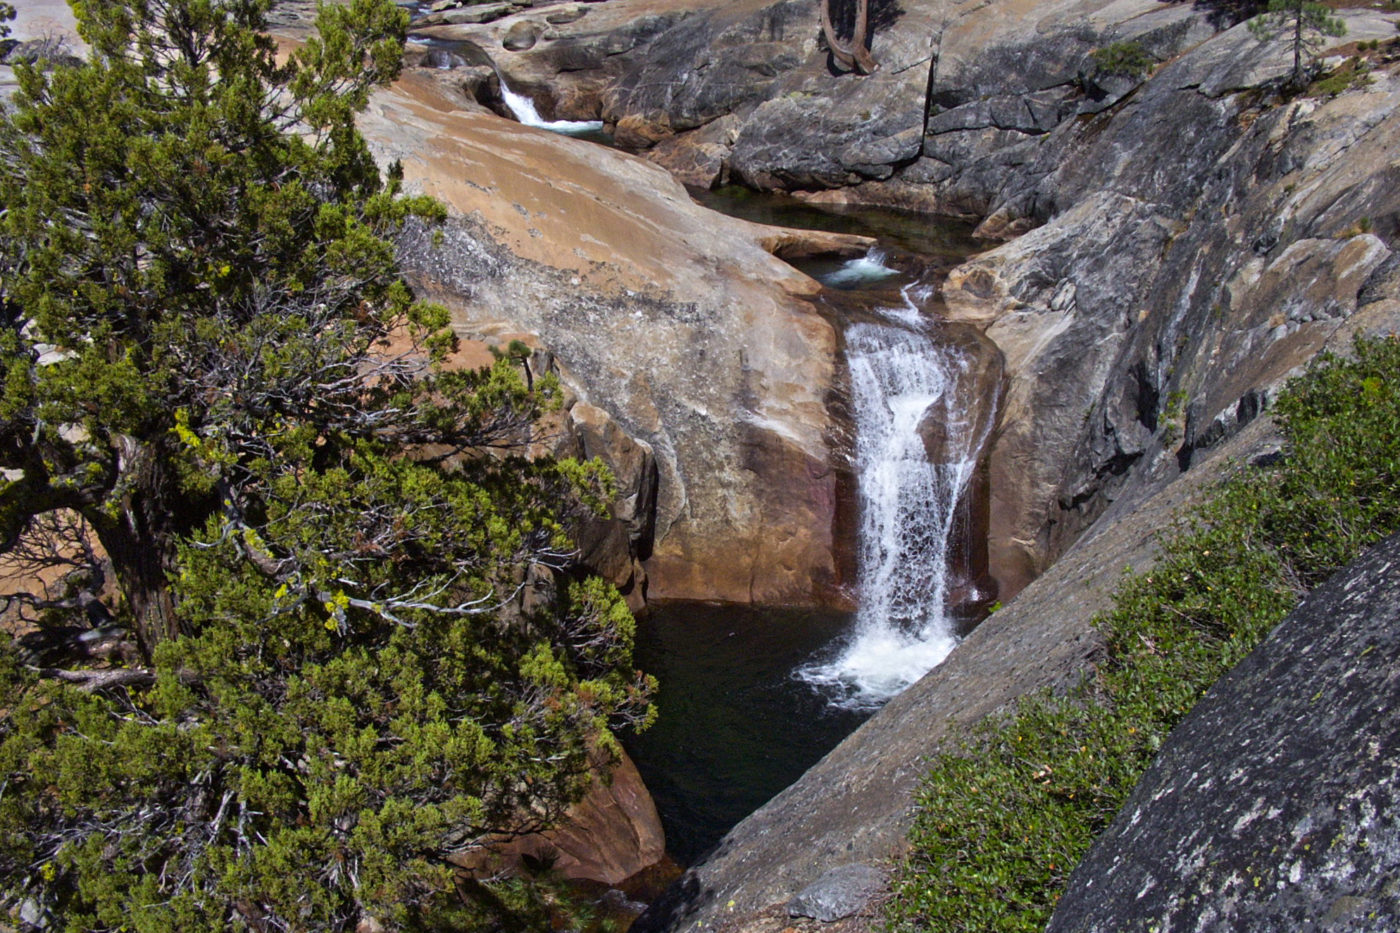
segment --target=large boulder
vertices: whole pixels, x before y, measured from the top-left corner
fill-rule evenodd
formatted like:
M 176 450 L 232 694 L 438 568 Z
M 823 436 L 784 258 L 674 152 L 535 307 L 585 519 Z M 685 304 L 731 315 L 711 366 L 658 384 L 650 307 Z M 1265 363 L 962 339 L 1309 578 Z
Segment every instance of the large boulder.
M 836 333 L 809 302 L 820 286 L 768 252 L 802 237 L 724 218 L 698 207 L 663 170 L 641 159 L 485 115 L 460 111 L 431 74 L 412 74 L 374 101 L 362 124 L 382 156 L 401 159 L 409 183 L 444 200 L 455 217 L 444 228 L 406 239 L 404 260 L 419 287 L 448 305 L 463 335 L 488 338 L 522 331 L 536 336 L 580 400 L 606 413 L 622 433 L 650 447 L 658 476 L 652 553 L 646 567 L 650 596 L 808 605 L 842 599 L 842 581 L 834 533 L 841 456 L 830 439 L 839 434 L 826 405 L 836 377 Z
M 1114 933 L 1137 930 L 1365 931 L 1400 930 L 1400 712 L 1393 703 L 1400 692 L 1400 535 L 1375 547 L 1311 594 L 1254 652 L 1214 686 L 1170 736 L 1110 828 L 1098 839 L 1074 873 L 1048 927 L 1049 933 Z

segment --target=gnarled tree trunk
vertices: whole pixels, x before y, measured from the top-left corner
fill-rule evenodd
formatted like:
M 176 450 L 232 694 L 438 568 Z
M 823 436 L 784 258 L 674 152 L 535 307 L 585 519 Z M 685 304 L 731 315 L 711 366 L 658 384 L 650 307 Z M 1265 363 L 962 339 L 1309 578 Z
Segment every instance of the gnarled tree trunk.
M 822 33 L 834 59 L 843 67 L 861 74 L 871 74 L 880 68 L 867 46 L 869 29 L 869 0 L 856 0 L 856 14 L 850 43 L 844 44 L 838 39 L 832 18 L 831 7 L 833 0 L 821 0 L 821 21 Z
M 180 634 L 169 578 L 176 566 L 175 544 L 182 529 L 178 512 L 182 502 L 165 454 L 155 445 L 138 445 L 131 441 L 121 455 L 120 484 L 125 490 L 116 514 L 96 508 L 83 511 L 111 561 L 115 577 L 135 624 L 135 636 L 141 653 L 147 661 L 151 660 L 155 646 Z

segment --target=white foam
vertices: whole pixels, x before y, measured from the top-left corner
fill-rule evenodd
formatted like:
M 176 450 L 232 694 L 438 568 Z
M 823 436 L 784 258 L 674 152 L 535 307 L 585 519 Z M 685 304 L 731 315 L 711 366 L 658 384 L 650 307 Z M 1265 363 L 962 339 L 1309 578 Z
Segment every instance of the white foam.
M 905 307 L 883 309 L 891 324 L 858 323 L 847 329 L 847 355 L 856 428 L 856 459 L 860 516 L 858 558 L 860 605 L 853 630 L 830 657 L 799 668 L 794 675 L 828 694 L 833 705 L 855 709 L 876 707 L 942 662 L 958 641 L 946 610 L 948 559 L 956 506 L 972 475 L 987 426 L 971 424 L 956 391 L 973 360 L 958 347 L 938 345 L 925 331 L 914 294 L 904 290 Z M 937 418 L 949 443 L 947 462 L 931 463 L 919 427 L 925 418 Z
M 838 657 L 827 663 L 814 663 L 801 668 L 795 673 L 797 677 L 828 695 L 831 705 L 850 710 L 875 709 L 941 663 L 957 644 L 957 639 L 942 631 L 929 632 L 923 637 L 913 637 L 887 629 L 874 629 L 858 632 L 842 649 Z
M 817 277 L 823 284 L 837 288 L 850 288 L 883 280 L 898 274 L 898 270 L 889 267 L 886 263 L 888 256 L 882 251 L 873 247 L 864 256 L 846 261 L 838 270 Z
M 521 124 L 567 135 L 576 135 L 601 131 L 604 125 L 602 121 L 547 121 L 541 117 L 532 100 L 511 90 L 502 76 L 500 83 L 502 98 L 512 113 Z

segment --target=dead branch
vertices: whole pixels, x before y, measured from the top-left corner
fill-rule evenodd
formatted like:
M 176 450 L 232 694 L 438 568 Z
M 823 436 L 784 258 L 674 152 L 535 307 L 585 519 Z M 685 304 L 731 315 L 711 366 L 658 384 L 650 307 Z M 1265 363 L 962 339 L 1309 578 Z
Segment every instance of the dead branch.
M 879 67 L 867 45 L 869 25 L 869 0 L 856 0 L 856 18 L 850 43 L 843 45 L 838 39 L 831 15 L 831 0 L 821 0 L 821 23 L 822 33 L 834 59 L 844 67 L 863 75 L 873 74 Z

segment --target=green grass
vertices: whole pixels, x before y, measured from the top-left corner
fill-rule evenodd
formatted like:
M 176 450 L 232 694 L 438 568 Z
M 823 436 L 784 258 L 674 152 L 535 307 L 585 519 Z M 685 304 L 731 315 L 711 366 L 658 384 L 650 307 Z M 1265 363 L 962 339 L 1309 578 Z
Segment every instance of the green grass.
M 1277 464 L 1243 469 L 1169 536 L 1153 569 L 1123 579 L 1112 609 L 1096 620 L 1108 647 L 1096 670 L 1065 696 L 1042 694 L 1024 700 L 1009 714 L 986 722 L 959 747 L 934 757 L 919 795 L 910 853 L 897 873 L 884 921 L 890 931 L 1042 931 L 1074 867 L 1121 806 L 1166 736 L 1213 683 L 1258 644 L 1306 592 L 1400 524 L 1400 339 L 1358 341 L 1352 360 L 1326 356 L 1282 393 L 1274 410 L 1287 445 Z

